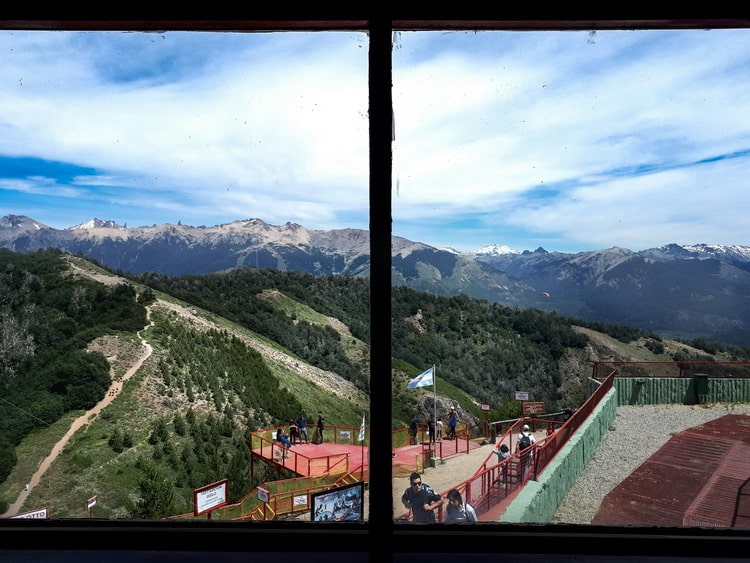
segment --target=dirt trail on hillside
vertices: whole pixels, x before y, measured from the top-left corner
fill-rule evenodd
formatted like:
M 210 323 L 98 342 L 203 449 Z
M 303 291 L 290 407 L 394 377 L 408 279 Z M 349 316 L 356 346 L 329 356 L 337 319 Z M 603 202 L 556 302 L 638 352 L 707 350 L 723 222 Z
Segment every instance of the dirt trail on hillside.
M 67 444 L 72 436 L 81 428 L 94 420 L 96 416 L 118 396 L 125 381 L 138 371 L 144 362 L 152 353 L 152 347 L 142 338 L 140 330 L 137 335 L 141 339 L 142 351 L 132 366 L 128 369 L 120 380 L 115 379 L 114 368 L 109 368 L 112 382 L 104 398 L 84 414 L 74 420 L 65 435 L 55 444 L 50 453 L 42 462 L 37 470 L 32 476 L 28 484 L 20 493 L 16 501 L 11 504 L 6 512 L 0 517 L 11 517 L 17 515 L 32 489 L 39 484 L 43 476 Z M 150 320 L 150 309 L 147 307 L 147 318 L 150 322 L 143 330 L 147 329 L 153 324 Z
M 247 345 L 274 363 L 279 364 L 330 392 L 351 402 L 356 402 L 364 400 L 362 392 L 350 381 L 333 372 L 323 370 L 303 362 L 258 339 L 235 333 L 236 337 L 240 339 Z M 226 327 L 221 326 L 204 317 L 195 309 L 159 299 L 153 306 L 167 308 L 192 324 L 204 330 L 210 328 L 226 331 Z M 78 274 L 83 275 L 101 283 L 112 285 L 120 283 L 130 283 L 125 278 L 92 269 L 83 269 L 71 262 L 71 266 Z M 350 334 L 348 328 L 336 319 L 329 317 L 329 323 L 336 330 L 344 334 Z
M 68 431 L 55 445 L 49 455 L 43 460 L 38 469 L 32 476 L 27 487 L 22 490 L 16 500 L 0 518 L 6 518 L 18 514 L 32 489 L 40 483 L 41 479 L 76 431 L 92 421 L 120 393 L 123 383 L 141 368 L 143 363 L 152 353 L 152 347 L 142 338 L 140 330 L 137 335 L 141 340 L 143 351 L 128 369 L 121 380 L 116 381 L 111 367 L 112 383 L 104 398 L 91 409 L 73 421 Z M 344 379 L 332 372 L 328 372 L 302 362 L 259 340 L 240 335 L 235 335 L 263 356 L 335 394 L 351 401 L 361 400 L 361 393 L 352 382 Z M 219 330 L 226 329 L 199 315 L 195 310 L 162 300 L 157 300 L 151 307 L 147 307 L 147 318 L 150 322 L 143 330 L 152 326 L 151 313 L 153 307 L 163 307 L 176 313 L 193 324 L 203 329 L 212 328 Z M 71 262 L 70 267 L 75 273 L 107 285 L 114 285 L 129 282 L 124 278 L 90 269 L 84 269 Z

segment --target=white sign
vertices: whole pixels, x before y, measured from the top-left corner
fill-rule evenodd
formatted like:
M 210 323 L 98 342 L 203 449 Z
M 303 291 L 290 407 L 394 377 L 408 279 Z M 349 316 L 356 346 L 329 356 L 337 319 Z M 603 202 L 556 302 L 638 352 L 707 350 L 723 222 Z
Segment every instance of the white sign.
M 270 496 L 269 495 L 269 491 L 260 487 L 257 487 L 257 494 L 258 498 L 261 502 L 268 503 L 269 501 Z
M 346 441 L 350 440 L 351 438 L 351 432 L 349 431 L 340 431 L 339 434 L 340 439 Z
M 95 506 L 97 502 L 97 497 L 95 496 L 88 499 L 87 504 L 87 509 L 90 509 L 94 507 L 92 506 Z
M 293 497 L 293 503 L 295 507 L 302 506 L 307 506 L 308 502 L 308 498 L 307 495 L 298 495 Z
M 44 519 L 48 518 L 48 508 L 45 508 L 34 511 L 28 512 L 11 517 L 11 518 L 24 519 Z
M 484 411 L 489 411 L 491 408 L 490 404 L 485 403 L 481 403 L 481 410 Z
M 528 392 L 516 391 L 515 394 L 515 399 L 519 401 L 528 401 L 529 399 L 529 394 Z
M 221 481 L 195 490 L 195 508 L 194 513 L 196 516 L 228 503 L 228 478 Z

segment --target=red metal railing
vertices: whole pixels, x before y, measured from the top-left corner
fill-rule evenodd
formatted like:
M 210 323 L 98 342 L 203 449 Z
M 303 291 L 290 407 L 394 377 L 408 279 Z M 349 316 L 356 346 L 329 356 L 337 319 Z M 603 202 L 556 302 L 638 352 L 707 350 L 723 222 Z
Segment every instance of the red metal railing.
M 267 459 L 275 460 L 276 463 L 299 474 L 315 477 L 325 474 L 345 474 L 349 472 L 349 453 L 332 454 L 324 456 L 310 457 L 290 448 L 284 448 L 282 444 L 275 439 L 275 428 L 264 429 L 250 433 L 250 443 L 252 455 Z M 355 438 L 344 441 L 340 439 L 338 443 L 354 443 Z M 335 444 L 340 432 L 332 432 Z M 253 472 L 252 461 L 251 457 L 251 473 Z M 360 429 L 356 429 L 357 435 Z
M 464 499 L 475 507 L 478 517 L 486 516 L 488 520 L 495 520 L 499 515 L 492 511 L 513 493 L 519 489 L 530 479 L 536 479 L 572 436 L 584 423 L 594 410 L 601 400 L 612 387 L 616 371 L 611 371 L 606 378 L 584 403 L 567 420 L 523 452 L 515 452 L 508 459 L 497 463 L 495 454 L 491 452 L 474 476 L 454 487 L 460 491 Z M 512 453 L 517 435 L 524 424 L 529 424 L 533 431 L 539 425 L 550 427 L 550 422 L 554 425 L 558 422 L 536 419 L 519 419 L 501 437 L 499 443 L 508 443 Z M 442 520 L 442 506 L 438 510 L 438 521 Z M 444 497 L 448 491 L 441 492 Z

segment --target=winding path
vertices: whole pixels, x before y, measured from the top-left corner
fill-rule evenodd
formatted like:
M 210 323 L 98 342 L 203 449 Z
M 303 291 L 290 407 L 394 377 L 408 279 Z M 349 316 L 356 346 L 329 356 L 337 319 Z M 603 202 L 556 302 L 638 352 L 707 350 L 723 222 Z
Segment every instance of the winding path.
M 136 334 L 141 340 L 143 351 L 132 366 L 127 370 L 121 380 L 116 381 L 114 377 L 113 368 L 109 369 L 112 377 L 112 382 L 104 398 L 88 411 L 74 420 L 65 435 L 55 444 L 50 453 L 42 462 L 37 470 L 32 476 L 27 487 L 22 490 L 18 497 L 0 517 L 7 518 L 17 514 L 31 491 L 35 487 L 74 434 L 82 427 L 92 421 L 120 392 L 125 381 L 138 371 L 144 362 L 152 353 L 152 347 L 142 338 L 141 333 L 154 324 L 150 319 L 151 309 L 147 307 L 147 317 L 149 324 Z
M 77 430 L 89 423 L 119 394 L 125 381 L 138 371 L 143 363 L 152 354 L 152 347 L 142 338 L 141 333 L 154 324 L 151 318 L 152 307 L 146 307 L 148 325 L 137 334 L 142 344 L 143 352 L 126 372 L 121 381 L 115 381 L 113 370 L 111 368 L 112 382 L 104 398 L 91 409 L 73 421 L 68 431 L 55 445 L 49 455 L 43 460 L 38 469 L 32 476 L 28 484 L 28 489 L 23 489 L 16 500 L 0 518 L 7 518 L 18 514 L 30 492 L 40 481 L 43 476 Z M 320 386 L 348 400 L 355 400 L 361 393 L 353 383 L 332 372 L 325 371 L 302 362 L 258 340 L 245 336 L 239 336 L 243 341 L 266 358 L 281 365 Z M 203 328 L 220 327 L 183 306 L 158 299 L 154 305 L 174 311 L 182 317 Z M 104 284 L 111 285 L 128 282 L 124 278 L 91 269 L 85 269 L 70 261 L 71 269 L 77 273 Z

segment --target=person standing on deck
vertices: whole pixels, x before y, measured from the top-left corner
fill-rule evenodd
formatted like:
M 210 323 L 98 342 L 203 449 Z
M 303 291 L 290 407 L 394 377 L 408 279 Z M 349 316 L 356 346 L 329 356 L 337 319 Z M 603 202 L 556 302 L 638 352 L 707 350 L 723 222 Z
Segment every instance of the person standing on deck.
M 435 422 L 434 415 L 430 414 L 428 421 L 428 427 L 429 441 L 433 443 L 436 441 L 436 426 Z
M 455 407 L 450 407 L 449 422 L 448 439 L 454 440 L 458 438 L 456 438 L 457 416 L 455 409 Z
M 309 442 L 307 427 L 307 422 L 306 418 L 304 414 L 300 414 L 297 420 L 297 424 L 299 435 L 300 443 L 308 444 Z
M 409 427 L 410 439 L 411 445 L 416 445 L 418 442 L 417 438 L 418 430 L 418 420 L 416 414 L 411 419 Z
M 317 416 L 318 414 L 317 423 L 317 443 L 322 444 L 324 440 L 325 419 L 323 415 L 322 411 L 318 411 Z
M 296 445 L 298 441 L 298 429 L 297 422 L 293 417 L 289 422 L 289 437 L 291 445 Z

